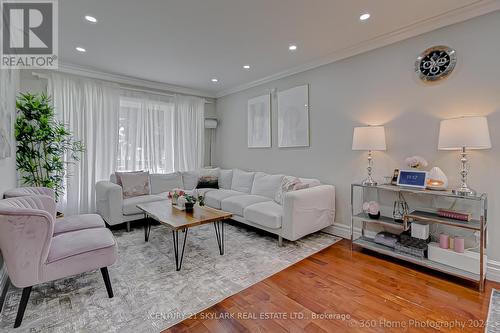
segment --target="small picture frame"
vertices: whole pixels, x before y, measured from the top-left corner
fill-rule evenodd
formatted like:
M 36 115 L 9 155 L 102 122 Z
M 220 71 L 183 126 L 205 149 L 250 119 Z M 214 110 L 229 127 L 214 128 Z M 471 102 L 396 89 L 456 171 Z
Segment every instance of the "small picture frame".
M 425 189 L 426 187 L 428 174 L 426 171 L 414 170 L 399 170 L 397 182 L 397 186 L 419 189 Z
M 397 185 L 397 182 L 399 174 L 399 169 L 394 169 L 393 175 L 391 181 L 391 185 Z

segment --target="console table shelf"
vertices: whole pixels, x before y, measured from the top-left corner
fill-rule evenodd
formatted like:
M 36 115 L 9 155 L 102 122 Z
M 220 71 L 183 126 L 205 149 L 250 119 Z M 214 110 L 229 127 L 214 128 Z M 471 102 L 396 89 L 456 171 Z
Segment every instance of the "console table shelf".
M 486 273 L 486 260 L 485 262 L 487 239 L 487 194 L 482 194 L 474 196 L 458 196 L 449 191 L 438 191 L 411 189 L 392 185 L 382 185 L 370 186 L 359 184 L 351 184 L 351 244 L 376 252 L 444 273 L 452 275 L 478 283 L 479 290 L 483 292 Z M 369 225 L 378 225 L 396 230 L 400 233 L 411 229 L 411 224 L 418 221 L 430 224 L 437 224 L 477 233 L 479 237 L 478 249 L 479 254 L 478 263 L 479 267 L 478 274 L 424 258 L 420 258 L 405 254 L 398 253 L 391 247 L 375 243 L 374 240 L 365 236 L 365 228 Z M 434 196 L 433 200 L 440 198 L 463 201 L 469 206 L 475 208 L 474 220 L 468 221 L 461 221 L 437 216 L 436 207 L 421 207 L 404 215 L 403 223 L 399 223 L 386 216 L 382 216 L 378 219 L 370 219 L 368 215 L 356 208 L 356 200 L 355 191 L 362 191 L 363 201 L 368 191 L 376 191 L 377 195 L 381 192 L 388 192 L 399 193 L 418 198 L 422 196 Z M 355 240 L 354 230 L 355 223 L 361 224 L 361 236 Z M 426 198 L 425 202 L 430 202 Z
M 352 243 L 364 248 L 370 250 L 386 255 L 399 259 L 403 260 L 431 269 L 463 278 L 471 281 L 476 282 L 480 280 L 480 275 L 476 274 L 450 266 L 436 262 L 430 260 L 425 258 L 423 259 L 409 255 L 397 253 L 392 248 L 382 245 L 378 244 L 371 240 L 367 238 L 359 238 L 355 240 Z
M 380 216 L 380 218 L 378 219 L 371 219 L 366 215 L 368 214 L 360 213 L 352 217 L 354 219 L 360 222 L 371 223 L 386 226 L 397 229 L 401 229 L 401 231 L 404 231 L 408 229 L 407 225 L 408 224 L 395 222 L 393 219 L 385 216 Z

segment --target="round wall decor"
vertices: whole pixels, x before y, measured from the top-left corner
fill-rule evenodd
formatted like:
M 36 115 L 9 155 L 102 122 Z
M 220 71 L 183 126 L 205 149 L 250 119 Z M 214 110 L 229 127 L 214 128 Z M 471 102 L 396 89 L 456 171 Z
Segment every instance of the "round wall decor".
M 450 47 L 444 46 L 435 46 L 430 48 L 429 48 L 419 55 L 415 63 L 415 70 L 421 80 L 426 81 L 437 81 L 446 78 L 453 70 L 457 61 L 456 56 L 456 51 Z

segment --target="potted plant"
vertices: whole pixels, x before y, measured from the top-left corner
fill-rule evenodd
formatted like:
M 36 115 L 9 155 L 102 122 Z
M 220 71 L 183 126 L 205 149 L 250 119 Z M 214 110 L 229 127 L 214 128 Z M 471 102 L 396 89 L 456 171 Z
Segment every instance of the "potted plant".
M 184 199 L 186 200 L 185 205 L 185 211 L 188 212 L 193 211 L 194 205 L 197 201 L 197 198 L 193 196 L 188 194 L 184 194 Z
M 53 188 L 57 200 L 64 192 L 64 180 L 67 176 L 67 165 L 79 161 L 81 153 L 85 151 L 85 147 L 81 141 L 74 140 L 72 133 L 67 129 L 65 125 L 55 119 L 55 112 L 49 97 L 43 94 L 31 94 L 27 93 L 19 95 L 16 102 L 17 115 L 15 126 L 15 138 L 17 142 L 16 161 L 23 185 Z

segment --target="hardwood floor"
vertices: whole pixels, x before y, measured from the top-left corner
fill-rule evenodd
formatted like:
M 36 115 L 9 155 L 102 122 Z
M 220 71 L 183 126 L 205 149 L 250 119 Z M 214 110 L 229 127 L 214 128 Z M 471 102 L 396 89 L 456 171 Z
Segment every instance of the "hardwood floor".
M 484 293 L 479 293 L 473 284 L 442 275 L 399 261 L 355 248 L 351 253 L 350 241 L 342 241 L 232 296 L 212 307 L 172 327 L 164 332 L 339 332 L 483 332 L 492 288 L 500 288 L 500 284 L 487 281 Z

